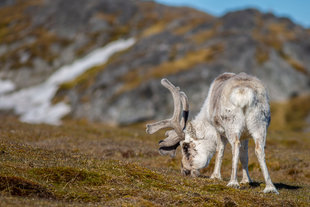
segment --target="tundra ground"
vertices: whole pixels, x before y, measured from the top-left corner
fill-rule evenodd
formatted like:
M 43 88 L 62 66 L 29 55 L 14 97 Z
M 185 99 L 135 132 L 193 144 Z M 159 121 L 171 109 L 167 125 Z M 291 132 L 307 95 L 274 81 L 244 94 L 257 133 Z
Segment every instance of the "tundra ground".
M 209 167 L 203 170 L 200 178 L 183 177 L 180 172 L 180 151 L 177 152 L 177 157 L 173 159 L 159 155 L 157 142 L 164 137 L 163 133 L 149 136 L 145 132 L 144 125 L 138 125 L 127 127 L 113 127 L 95 123 L 91 124 L 83 121 L 65 121 L 62 126 L 32 125 L 19 122 L 15 117 L 2 116 L 0 131 L 0 206 L 145 206 L 292 206 L 307 206 L 310 202 L 310 133 L 278 130 L 269 130 L 267 141 L 266 154 L 267 165 L 272 179 L 281 195 L 262 194 L 264 187 L 263 177 L 254 153 L 253 139 L 249 143 L 249 169 L 251 177 L 255 182 L 251 184 L 241 185 L 241 189 L 234 189 L 226 186 L 231 174 L 231 153 L 229 145 L 225 152 L 222 169 L 223 181 L 209 179 L 214 165 L 214 158 Z M 239 181 L 241 174 L 241 166 L 239 166 Z

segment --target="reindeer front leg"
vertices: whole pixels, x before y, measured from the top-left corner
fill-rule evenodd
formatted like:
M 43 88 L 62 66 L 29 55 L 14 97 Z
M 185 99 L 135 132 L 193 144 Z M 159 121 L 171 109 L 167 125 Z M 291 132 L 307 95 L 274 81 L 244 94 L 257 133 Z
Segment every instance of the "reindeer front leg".
M 240 187 L 237 179 L 237 171 L 239 158 L 240 146 L 239 135 L 238 137 L 235 133 L 234 135 L 228 137 L 228 139 L 232 147 L 232 157 L 233 155 L 232 162 L 232 169 L 231 178 L 228 184 L 226 185 L 228 186 L 236 188 L 238 188 Z
M 219 135 L 218 134 L 217 145 L 217 152 L 215 164 L 214 170 L 210 178 L 213 179 L 217 179 L 222 180 L 221 175 L 221 166 L 223 158 L 225 148 L 227 141 L 227 139 L 226 138 Z

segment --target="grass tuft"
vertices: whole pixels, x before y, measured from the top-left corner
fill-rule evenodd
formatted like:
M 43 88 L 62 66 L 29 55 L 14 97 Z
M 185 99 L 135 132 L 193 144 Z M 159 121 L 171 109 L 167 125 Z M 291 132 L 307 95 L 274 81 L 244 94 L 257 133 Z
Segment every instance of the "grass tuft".
M 8 194 L 8 195 L 25 197 L 29 197 L 50 198 L 55 198 L 55 196 L 45 187 L 41 186 L 41 185 L 31 181 L 26 180 L 25 178 L 14 176 L 6 176 L 0 175 L 0 192 Z
M 105 184 L 108 180 L 109 178 L 105 175 L 100 175 L 100 174 L 96 172 L 88 171 L 82 169 L 78 169 L 70 167 L 52 167 L 50 168 L 35 168 L 30 170 L 30 173 L 34 173 L 33 174 L 41 179 L 45 180 L 45 181 L 57 184 L 65 184 L 72 183 L 77 184 L 81 183 L 89 185 L 101 185 Z

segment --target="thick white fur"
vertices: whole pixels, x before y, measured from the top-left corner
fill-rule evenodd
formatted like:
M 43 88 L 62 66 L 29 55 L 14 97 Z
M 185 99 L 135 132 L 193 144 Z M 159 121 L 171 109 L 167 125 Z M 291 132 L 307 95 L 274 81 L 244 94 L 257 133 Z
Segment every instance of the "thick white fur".
M 208 165 L 213 155 L 217 152 L 215 167 L 211 178 L 221 179 L 221 174 L 220 170 L 225 146 L 228 141 L 232 147 L 232 171 L 230 180 L 227 186 L 240 187 L 237 178 L 237 172 L 238 160 L 240 159 L 243 170 L 243 174 L 242 183 L 251 182 L 248 170 L 248 140 L 240 137 L 246 132 L 255 140 L 255 152 L 262 170 L 266 184 L 265 193 L 271 192 L 278 193 L 271 180 L 266 166 L 264 150 L 265 145 L 267 128 L 269 124 L 270 112 L 267 93 L 259 80 L 254 77 L 242 73 L 237 75 L 230 73 L 225 73 L 224 76 L 234 77 L 235 79 L 229 78 L 222 82 L 226 84 L 222 90 L 217 90 L 219 85 L 215 80 L 211 86 L 206 99 L 201 110 L 195 118 L 190 123 L 191 129 L 188 126 L 185 131 L 185 140 L 181 142 L 181 146 L 185 143 L 191 143 L 193 155 L 192 159 L 184 159 L 185 153 L 183 147 L 182 148 L 183 157 L 182 162 L 182 166 L 188 170 L 196 171 Z M 217 97 L 217 102 L 213 102 Z
M 238 87 L 234 89 L 233 89 L 230 96 L 230 102 L 234 105 L 239 108 L 243 108 L 246 106 L 250 106 L 253 102 L 254 98 L 254 94 L 253 90 L 247 87 Z
M 195 149 L 197 153 L 193 158 L 192 168 L 195 169 L 201 169 L 207 166 L 212 158 L 216 151 L 217 133 L 212 125 L 211 125 L 207 122 L 203 122 L 196 120 L 191 122 L 195 127 L 196 131 L 196 135 L 195 139 L 192 138 L 189 133 L 185 133 L 185 139 L 184 141 L 180 143 L 182 147 L 183 142 L 187 143 L 192 142 L 195 144 Z

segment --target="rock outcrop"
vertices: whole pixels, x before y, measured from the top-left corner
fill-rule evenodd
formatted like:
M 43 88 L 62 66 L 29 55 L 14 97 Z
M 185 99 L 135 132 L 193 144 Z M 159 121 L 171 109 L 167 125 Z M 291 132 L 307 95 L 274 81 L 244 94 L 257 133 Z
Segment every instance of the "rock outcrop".
M 65 100 L 71 105 L 73 117 L 119 124 L 127 124 L 152 119 L 162 119 L 172 112 L 172 100 L 169 93 L 160 85 L 160 79 L 166 77 L 185 91 L 189 97 L 193 114 L 199 110 L 207 94 L 210 83 L 219 74 L 225 72 L 245 72 L 256 76 L 264 82 L 270 93 L 271 101 L 281 101 L 310 91 L 310 31 L 285 18 L 276 17 L 270 13 L 262 13 L 253 9 L 231 12 L 219 18 L 214 17 L 202 12 L 190 8 L 170 7 L 146 1 L 132 0 L 96 0 L 92 1 L 80 0 L 55 0 L 51 1 L 35 0 L 21 1 L 5 0 L 0 3 L 0 13 L 4 18 L 0 18 L 0 79 L 11 79 L 19 89 L 43 82 L 55 71 L 62 66 L 84 56 L 93 50 L 117 39 L 134 37 L 137 41 L 132 47 L 113 56 L 107 63 L 93 67 L 76 79 L 62 85 L 54 98 L 54 102 Z

